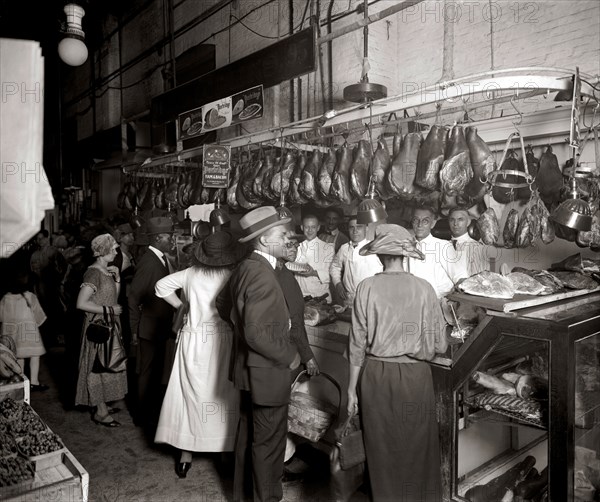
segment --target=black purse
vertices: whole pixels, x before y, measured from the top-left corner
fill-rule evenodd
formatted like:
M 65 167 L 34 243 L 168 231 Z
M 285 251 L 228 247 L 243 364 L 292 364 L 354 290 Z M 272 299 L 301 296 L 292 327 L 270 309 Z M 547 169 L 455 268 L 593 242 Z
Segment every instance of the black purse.
M 127 355 L 120 332 L 117 330 L 113 330 L 109 339 L 104 344 L 99 344 L 96 358 L 93 369 L 92 371 L 96 373 L 116 373 L 124 371 L 127 369 Z
M 91 320 L 86 330 L 86 336 L 87 340 L 93 343 L 100 344 L 107 342 L 109 340 L 114 323 L 112 318 L 113 312 L 112 307 L 109 307 L 110 311 L 110 316 L 107 311 L 107 307 L 103 307 L 103 314 L 100 318 L 97 313 Z

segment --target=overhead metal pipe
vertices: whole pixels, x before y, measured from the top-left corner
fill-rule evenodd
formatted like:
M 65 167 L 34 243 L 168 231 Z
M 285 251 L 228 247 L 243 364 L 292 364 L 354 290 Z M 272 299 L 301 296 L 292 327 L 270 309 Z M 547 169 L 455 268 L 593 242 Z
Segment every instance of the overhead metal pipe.
M 408 8 L 423 2 L 425 0 L 405 0 L 405 1 L 383 10 L 353 23 L 320 38 L 317 41 L 319 45 L 330 42 L 330 41 L 369 25 L 402 11 Z

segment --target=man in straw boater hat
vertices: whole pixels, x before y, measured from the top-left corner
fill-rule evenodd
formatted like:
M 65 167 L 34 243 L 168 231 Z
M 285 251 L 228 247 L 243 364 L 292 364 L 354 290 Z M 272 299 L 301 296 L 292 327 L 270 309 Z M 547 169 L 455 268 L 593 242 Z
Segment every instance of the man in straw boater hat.
M 290 218 L 281 219 L 273 206 L 256 208 L 239 219 L 243 234 L 239 243 L 248 243 L 253 251 L 233 272 L 227 287 L 218 295 L 217 306 L 222 318 L 231 320 L 234 328 L 234 338 L 229 377 L 241 392 L 240 418 L 235 448 L 235 467 L 233 497 L 235 501 L 252 499 L 251 483 L 255 501 L 279 502 L 283 497 L 282 480 L 287 430 L 288 404 L 290 397 L 290 370 L 296 369 L 300 363 L 300 357 L 290 336 L 290 315 L 283 292 L 276 277 L 277 260 L 286 257 L 289 240 L 285 225 L 290 222 Z
M 147 225 L 147 233 L 150 243 L 148 250 L 139 260 L 128 293 L 128 299 L 132 344 L 138 344 L 137 362 L 138 384 L 138 408 L 135 419 L 138 424 L 147 426 L 149 434 L 155 434 L 153 429 L 158 421 L 164 388 L 161 384 L 166 342 L 169 337 L 174 310 L 168 303 L 154 294 L 156 282 L 171 273 L 171 267 L 165 253 L 173 252 L 174 246 L 172 219 L 164 217 L 149 218 Z
M 374 501 L 400 500 L 426 502 L 441 501 L 441 476 L 438 431 L 433 383 L 428 361 L 447 350 L 446 324 L 434 289 L 428 282 L 405 271 L 403 267 L 403 258 L 423 259 L 423 254 L 416 247 L 416 243 L 406 229 L 398 225 L 384 224 L 376 228 L 375 239 L 361 248 L 360 255 L 376 254 L 384 265 L 384 271 L 364 280 L 358 285 L 355 297 L 349 343 L 348 414 L 356 414 L 360 406 L 366 455 Z

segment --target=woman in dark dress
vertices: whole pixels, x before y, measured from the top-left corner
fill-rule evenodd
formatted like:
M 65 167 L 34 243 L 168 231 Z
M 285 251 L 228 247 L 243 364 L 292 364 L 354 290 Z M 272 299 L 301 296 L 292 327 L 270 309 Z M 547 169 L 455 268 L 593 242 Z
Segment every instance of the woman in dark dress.
M 362 281 L 358 286 L 353 307 L 352 326 L 349 338 L 349 359 L 348 414 L 356 414 L 360 405 L 366 456 L 374 502 L 441 502 L 441 478 L 438 429 L 431 372 L 427 362 L 448 348 L 445 333 L 446 324 L 435 292 L 428 282 L 404 271 L 402 257 L 423 258 L 408 231 L 401 226 L 384 224 L 377 227 L 375 239 L 360 250 L 360 255 L 377 254 L 384 266 L 384 271 Z

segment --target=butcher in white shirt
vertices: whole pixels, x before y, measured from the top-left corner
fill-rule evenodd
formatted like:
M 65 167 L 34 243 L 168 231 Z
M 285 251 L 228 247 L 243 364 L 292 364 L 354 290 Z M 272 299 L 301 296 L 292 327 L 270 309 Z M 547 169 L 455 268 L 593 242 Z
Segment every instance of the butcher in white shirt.
M 335 254 L 334 245 L 323 241 L 317 237 L 320 227 L 319 221 L 317 217 L 312 215 L 305 215 L 302 220 L 302 224 L 301 228 L 306 240 L 300 244 L 295 262 L 309 265 L 307 272 L 295 272 L 296 278 L 304 296 L 320 297 L 326 294 L 328 302 L 331 302 L 330 283 L 330 279 L 329 270 Z
M 356 216 L 351 216 L 348 223 L 348 228 L 351 241 L 342 245 L 336 254 L 330 268 L 330 272 L 331 282 L 340 298 L 346 306 L 351 306 L 353 303 L 357 286 L 364 279 L 372 276 L 383 271 L 383 267 L 379 259 L 375 254 L 363 256 L 359 255 L 359 250 L 367 243 L 366 236 L 366 225 L 361 224 L 357 224 Z
M 451 269 L 459 269 L 454 274 L 462 273 L 465 269 L 469 277 L 473 275 L 489 269 L 489 263 L 486 258 L 486 250 L 484 245 L 471 237 L 468 232 L 468 227 L 471 221 L 471 217 L 466 209 L 462 208 L 454 208 L 450 211 L 448 219 L 450 230 L 452 237 L 451 241 L 457 253 L 457 262 L 450 263 Z
M 409 272 L 416 276 L 426 280 L 432 285 L 439 299 L 444 297 L 453 289 L 456 282 L 468 276 L 468 272 L 461 263 L 453 246 L 449 241 L 431 236 L 431 230 L 437 221 L 435 211 L 429 207 L 418 207 L 414 211 L 411 222 L 417 242 L 417 247 L 425 256 L 424 261 L 413 258 L 406 258 L 405 263 Z

